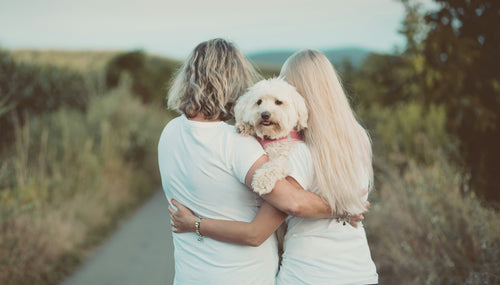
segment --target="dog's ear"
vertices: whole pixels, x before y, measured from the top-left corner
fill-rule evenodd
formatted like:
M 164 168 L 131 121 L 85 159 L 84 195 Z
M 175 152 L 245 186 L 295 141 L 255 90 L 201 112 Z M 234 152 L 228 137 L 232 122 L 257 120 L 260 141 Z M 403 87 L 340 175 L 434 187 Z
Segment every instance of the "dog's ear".
M 252 88 L 251 88 L 237 100 L 234 110 L 236 126 L 237 132 L 243 135 L 256 135 L 255 130 L 253 126 L 249 123 L 248 118 L 249 107 L 251 106 L 252 95 L 253 96 Z
M 237 132 L 245 136 L 251 136 L 255 135 L 255 131 L 253 127 L 247 122 L 237 122 L 236 125 Z
M 296 94 L 293 95 L 296 112 L 298 116 L 297 124 L 296 128 L 298 132 L 299 131 L 307 128 L 308 114 L 308 112 L 306 104 L 304 99 L 299 93 L 295 91 Z
M 246 93 L 239 97 L 237 101 L 236 102 L 234 109 L 235 121 L 238 125 L 238 123 L 243 123 L 243 118 L 245 111 L 246 107 L 247 109 L 249 99 L 250 97 L 250 91 L 247 91 Z

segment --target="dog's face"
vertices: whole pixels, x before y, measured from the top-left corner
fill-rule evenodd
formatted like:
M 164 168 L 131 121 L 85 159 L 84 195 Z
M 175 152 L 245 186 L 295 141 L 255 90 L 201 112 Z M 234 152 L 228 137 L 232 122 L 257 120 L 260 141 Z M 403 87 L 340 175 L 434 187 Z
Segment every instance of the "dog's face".
M 307 127 L 307 110 L 304 99 L 293 87 L 281 79 L 272 79 L 268 80 L 263 80 L 254 85 L 243 95 L 238 100 L 235 107 L 236 126 L 239 132 L 245 135 L 256 135 L 261 138 L 276 139 L 287 136 L 294 127 L 299 131 Z

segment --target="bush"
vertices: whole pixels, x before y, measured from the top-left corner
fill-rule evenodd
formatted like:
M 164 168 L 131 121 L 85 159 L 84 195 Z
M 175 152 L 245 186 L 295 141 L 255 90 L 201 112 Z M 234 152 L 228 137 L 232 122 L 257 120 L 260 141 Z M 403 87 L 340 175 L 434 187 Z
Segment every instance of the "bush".
M 418 165 L 412 159 L 408 163 L 408 167 L 403 171 L 378 159 L 378 169 L 383 169 L 378 174 L 377 190 L 372 197 L 373 203 L 366 224 L 372 254 L 379 271 L 381 284 L 500 284 L 500 269 L 497 264 L 500 259 L 500 214 L 492 209 L 485 207 L 473 191 L 463 191 L 459 172 L 449 163 L 445 156 L 437 155 L 438 159 L 426 166 Z
M 77 72 L 48 65 L 40 66 L 17 62 L 6 52 L 0 50 L 0 128 L 2 131 L 2 135 L 0 139 L 0 145 L 4 146 L 13 139 L 14 125 L 18 124 L 22 125 L 27 118 L 55 111 L 63 106 L 70 109 L 85 110 L 89 99 L 88 94 L 87 85 L 81 75 Z
M 171 77 L 180 64 L 179 62 L 173 60 L 147 55 L 141 51 L 132 51 L 115 56 L 108 64 L 106 70 L 106 80 L 108 88 L 113 88 L 118 85 L 123 72 L 127 72 L 132 79 L 132 90 L 137 95 L 146 103 L 151 102 L 166 102 L 166 88 Z
M 436 159 L 435 155 L 439 152 L 446 152 L 447 155 L 453 155 L 450 151 L 456 147 L 456 143 L 453 138 L 446 133 L 446 113 L 442 106 L 431 105 L 426 107 L 417 102 L 409 102 L 389 107 L 381 107 L 375 104 L 369 109 L 361 112 L 364 116 L 364 121 L 368 122 L 368 126 L 373 132 L 373 139 L 377 153 L 381 153 L 389 155 L 393 163 L 398 163 L 406 161 L 410 158 L 420 163 L 433 163 Z

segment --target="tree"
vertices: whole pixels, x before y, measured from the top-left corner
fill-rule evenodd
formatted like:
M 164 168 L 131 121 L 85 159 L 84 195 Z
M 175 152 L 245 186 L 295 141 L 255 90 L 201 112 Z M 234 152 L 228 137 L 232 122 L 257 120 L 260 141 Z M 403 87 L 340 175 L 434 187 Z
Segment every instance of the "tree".
M 500 201 L 500 125 L 500 34 L 497 30 L 500 25 L 500 0 L 434 0 L 440 7 L 436 10 L 425 13 L 425 33 L 421 40 L 415 40 L 415 34 L 410 28 L 406 34 L 408 41 L 407 52 L 423 59 L 418 79 L 425 101 L 444 105 L 448 116 L 447 129 L 459 138 L 466 170 L 471 176 L 471 181 L 474 189 L 489 199 Z M 406 8 L 418 8 L 413 1 L 402 1 Z

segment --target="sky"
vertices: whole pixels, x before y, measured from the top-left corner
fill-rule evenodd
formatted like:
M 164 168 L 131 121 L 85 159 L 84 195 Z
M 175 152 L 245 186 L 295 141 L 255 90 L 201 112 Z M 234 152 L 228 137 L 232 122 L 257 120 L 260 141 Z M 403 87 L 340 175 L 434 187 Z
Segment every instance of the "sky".
M 220 37 L 232 40 L 243 52 L 248 53 L 269 49 L 332 48 L 357 46 L 379 51 L 391 52 L 395 45 L 404 46 L 404 38 L 397 33 L 405 14 L 402 4 L 396 0 L 253 0 L 249 1 L 233 0 L 186 0 L 182 1 L 160 0 L 0 0 L 0 46 L 9 49 L 84 49 L 101 50 L 105 49 L 120 50 L 142 49 L 152 53 L 182 59 L 199 43 L 210 38 Z

